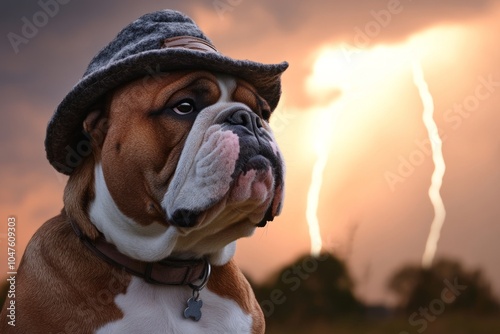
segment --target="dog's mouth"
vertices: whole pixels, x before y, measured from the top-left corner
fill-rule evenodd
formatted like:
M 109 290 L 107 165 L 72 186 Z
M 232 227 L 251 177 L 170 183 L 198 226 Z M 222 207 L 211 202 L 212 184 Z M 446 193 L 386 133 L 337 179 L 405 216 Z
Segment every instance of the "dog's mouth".
M 212 220 L 218 216 L 223 216 L 228 220 L 236 220 L 253 216 L 249 223 L 258 227 L 262 227 L 266 225 L 268 221 L 272 221 L 282 203 L 273 203 L 276 201 L 281 201 L 281 191 L 282 185 L 281 176 L 276 175 L 276 170 L 280 170 L 278 166 L 274 166 L 272 161 L 263 155 L 259 154 L 249 158 L 243 159 L 233 174 L 227 193 L 221 199 L 215 199 L 205 207 L 197 210 L 185 208 L 180 208 L 174 211 L 170 219 L 171 225 L 178 227 L 183 235 L 189 229 L 198 226 L 203 225 L 205 221 Z M 255 220 L 259 214 L 264 216 L 259 220 Z M 223 213 L 220 211 L 227 211 Z
M 206 112 L 208 125 L 204 124 L 203 113 L 198 116 L 186 142 L 178 165 L 186 167 L 178 169 L 163 201 L 169 223 L 178 228 L 182 234 L 210 225 L 210 231 L 218 231 L 234 224 L 243 224 L 253 226 L 263 226 L 279 213 L 283 194 L 283 161 L 268 126 L 261 123 L 255 115 L 241 104 L 232 104 L 210 118 L 210 110 Z

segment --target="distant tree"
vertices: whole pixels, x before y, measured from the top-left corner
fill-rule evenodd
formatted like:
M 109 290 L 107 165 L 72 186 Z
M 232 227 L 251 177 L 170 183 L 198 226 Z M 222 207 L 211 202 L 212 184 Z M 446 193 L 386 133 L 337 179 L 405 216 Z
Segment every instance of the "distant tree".
M 451 260 L 443 259 L 438 261 L 428 269 L 424 269 L 416 265 L 409 265 L 396 272 L 391 278 L 388 283 L 388 288 L 397 295 L 399 302 L 399 307 L 409 313 L 415 312 L 421 307 L 426 307 L 436 300 L 442 300 L 447 310 L 462 311 L 467 311 L 479 313 L 487 313 L 498 312 L 499 308 L 499 304 L 493 295 L 489 284 L 480 270 L 466 271 L 459 262 Z
M 261 287 L 254 287 L 259 302 L 269 323 L 286 321 L 288 323 L 303 323 L 304 319 L 311 320 L 330 320 L 348 314 L 360 314 L 363 310 L 363 306 L 355 297 L 352 292 L 353 284 L 344 263 L 330 254 L 323 254 L 318 257 L 305 256 L 300 258 L 295 262 L 281 270 L 271 283 Z

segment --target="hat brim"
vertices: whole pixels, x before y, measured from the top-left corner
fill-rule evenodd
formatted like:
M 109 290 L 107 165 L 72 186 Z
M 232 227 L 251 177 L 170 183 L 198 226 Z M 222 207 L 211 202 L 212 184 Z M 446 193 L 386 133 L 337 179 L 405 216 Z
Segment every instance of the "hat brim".
M 247 60 L 236 60 L 214 52 L 204 52 L 180 48 L 173 49 L 169 48 L 149 51 L 120 60 L 98 70 L 83 78 L 66 96 L 56 110 L 48 125 L 45 143 L 45 147 L 48 160 L 56 170 L 64 174 L 70 175 L 74 169 L 83 159 L 85 154 L 89 154 L 89 148 L 79 149 L 77 143 L 82 142 L 88 146 L 89 142 L 85 135 L 83 128 L 83 122 L 89 112 L 89 108 L 108 92 L 123 84 L 148 75 L 153 76 L 165 72 L 176 70 L 201 69 L 233 75 L 247 81 L 255 87 L 260 96 L 266 100 L 273 111 L 276 107 L 279 101 L 281 90 L 280 75 L 288 68 L 288 63 L 284 62 L 277 64 L 264 64 Z

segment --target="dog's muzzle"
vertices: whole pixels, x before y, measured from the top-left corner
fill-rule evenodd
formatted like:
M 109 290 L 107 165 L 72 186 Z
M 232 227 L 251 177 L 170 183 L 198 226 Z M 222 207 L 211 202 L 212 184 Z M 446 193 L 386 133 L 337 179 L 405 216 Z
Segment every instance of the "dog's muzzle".
M 267 221 L 271 221 L 278 212 L 282 198 L 283 178 L 283 161 L 268 125 L 264 125 L 260 117 L 241 103 L 222 103 L 222 107 L 215 105 L 206 108 L 199 114 L 186 141 L 179 164 L 165 199 L 166 210 L 171 224 L 178 227 L 187 228 L 196 226 L 206 211 L 215 206 L 223 199 L 238 210 L 238 203 L 247 208 L 250 204 L 255 205 L 249 214 L 262 213 L 259 221 L 254 222 L 254 226 L 264 226 Z

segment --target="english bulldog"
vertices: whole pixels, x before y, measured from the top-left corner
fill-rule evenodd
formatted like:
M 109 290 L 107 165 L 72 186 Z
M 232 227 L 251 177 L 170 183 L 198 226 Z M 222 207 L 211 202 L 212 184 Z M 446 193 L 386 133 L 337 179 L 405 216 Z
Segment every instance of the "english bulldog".
M 28 244 L 16 277 L 16 326 L 8 325 L 8 301 L 2 310 L 1 333 L 265 333 L 264 316 L 248 282 L 234 262 L 235 243 L 238 238 L 249 236 L 280 213 L 284 190 L 284 161 L 268 122 L 278 99 L 276 85 L 252 79 L 253 65 L 248 63 L 222 64 L 212 60 L 219 56 L 209 42 L 187 29 L 188 35 L 180 38 L 165 30 L 158 49 L 135 51 L 141 55 L 168 51 L 178 56 L 184 52 L 191 52 L 193 66 L 181 66 L 159 73 L 128 77 L 123 70 L 124 62 L 115 61 L 121 69 L 118 74 L 127 78 L 103 88 L 112 78 L 110 67 L 106 82 L 95 79 L 103 70 L 91 70 L 73 91 L 85 87 L 62 102 L 49 128 L 46 144 L 49 160 L 59 170 L 70 175 L 64 194 L 64 207 L 61 214 L 47 221 L 36 233 Z M 178 12 L 163 11 L 136 21 L 131 25 L 146 26 L 145 21 L 158 21 L 158 16 L 171 25 L 181 18 L 192 26 L 193 22 Z M 82 153 L 81 158 L 72 164 L 67 171 L 61 169 L 61 162 L 72 152 Z M 236 72 L 237 66 L 250 67 L 248 71 Z M 74 101 L 87 101 L 78 106 Z

